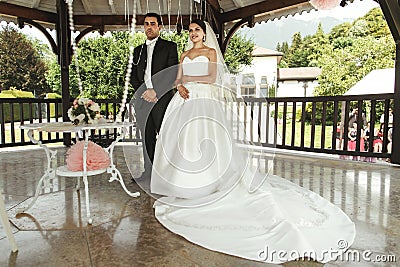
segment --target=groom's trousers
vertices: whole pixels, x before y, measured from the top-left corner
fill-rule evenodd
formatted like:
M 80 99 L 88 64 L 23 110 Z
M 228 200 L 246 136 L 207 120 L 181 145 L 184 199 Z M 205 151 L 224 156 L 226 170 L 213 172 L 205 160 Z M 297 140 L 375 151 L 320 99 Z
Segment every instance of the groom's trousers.
M 144 168 L 146 174 L 151 174 L 152 164 L 154 159 L 154 155 L 157 135 L 160 130 L 166 109 L 173 95 L 172 90 L 160 98 L 157 103 L 149 103 L 142 99 L 135 101 L 135 108 L 137 124 L 140 130 L 142 136 L 143 144 Z

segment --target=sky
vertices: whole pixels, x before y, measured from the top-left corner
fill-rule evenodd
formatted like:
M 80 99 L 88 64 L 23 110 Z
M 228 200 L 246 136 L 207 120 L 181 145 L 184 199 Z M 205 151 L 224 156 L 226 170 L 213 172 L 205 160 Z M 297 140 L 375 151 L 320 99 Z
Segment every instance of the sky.
M 341 20 L 350 18 L 355 19 L 363 16 L 369 11 L 373 8 L 379 7 L 379 4 L 372 0 L 364 0 L 362 1 L 358 0 L 354 0 L 354 3 L 349 3 L 346 7 L 337 6 L 336 8 L 329 10 L 317 10 L 319 11 L 313 10 L 308 13 L 304 12 L 301 16 L 297 14 L 293 17 L 297 19 L 306 20 L 305 21 L 323 17 L 333 17 Z
M 331 10 L 315 11 L 313 10 L 308 13 L 304 11 L 302 15 L 296 14 L 293 18 L 295 19 L 307 21 L 323 17 L 332 17 L 340 20 L 349 19 L 355 19 L 360 17 L 366 14 L 369 10 L 380 5 L 372 0 L 364 0 L 362 1 L 358 0 L 354 0 L 354 2 L 349 4 L 344 8 L 339 6 Z M 28 35 L 39 39 L 48 44 L 48 41 L 40 31 L 33 27 L 25 26 L 22 32 Z M 269 21 L 266 23 L 284 23 L 286 19 L 290 19 L 291 17 L 287 18 L 282 18 L 279 20 Z M 0 22 L 0 25 L 4 25 L 6 22 Z M 55 31 L 52 32 L 53 38 L 55 35 Z M 254 33 L 257 34 L 257 32 Z
M 299 32 L 302 37 L 315 34 L 315 33 L 320 23 L 325 33 L 329 33 L 334 26 L 346 22 L 351 22 L 363 16 L 373 8 L 380 6 L 372 0 L 356 0 L 352 3 L 350 3 L 344 7 L 339 6 L 331 10 L 313 10 L 292 16 L 284 17 L 256 24 L 253 28 L 244 27 L 238 32 L 254 42 L 256 46 L 272 49 L 276 49 L 278 43 L 281 44 L 286 41 L 290 46 L 292 40 L 293 34 Z

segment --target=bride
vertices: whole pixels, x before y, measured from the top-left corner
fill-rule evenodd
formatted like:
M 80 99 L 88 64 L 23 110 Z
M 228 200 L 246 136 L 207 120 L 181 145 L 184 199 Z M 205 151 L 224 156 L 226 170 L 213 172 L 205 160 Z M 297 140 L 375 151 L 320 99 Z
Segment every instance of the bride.
M 209 25 L 200 20 L 194 20 L 189 26 L 189 49 L 182 54 L 176 84 L 177 90 L 166 111 L 156 145 L 151 182 L 151 192 L 165 196 L 158 199 L 154 205 L 156 219 L 168 229 L 194 243 L 209 249 L 252 260 L 273 263 L 279 263 L 307 257 L 324 263 L 335 259 L 353 243 L 355 236 L 355 225 L 343 211 L 317 194 L 277 176 L 265 174 L 253 168 L 250 152 L 235 143 L 234 131 L 240 131 L 240 121 L 236 120 L 232 94 L 224 84 L 227 71 L 213 31 Z

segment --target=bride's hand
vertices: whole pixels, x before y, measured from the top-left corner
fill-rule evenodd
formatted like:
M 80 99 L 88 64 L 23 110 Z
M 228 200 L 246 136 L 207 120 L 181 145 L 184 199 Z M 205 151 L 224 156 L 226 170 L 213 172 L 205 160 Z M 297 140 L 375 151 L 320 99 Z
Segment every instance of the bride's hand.
M 177 87 L 177 89 L 181 97 L 185 100 L 189 98 L 189 91 L 186 87 L 181 84 L 178 84 Z

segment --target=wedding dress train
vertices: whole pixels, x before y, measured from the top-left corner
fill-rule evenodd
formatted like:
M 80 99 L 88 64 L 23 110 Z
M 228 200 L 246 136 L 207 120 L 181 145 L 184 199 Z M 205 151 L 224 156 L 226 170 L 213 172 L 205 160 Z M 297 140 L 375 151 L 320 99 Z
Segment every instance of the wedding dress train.
M 189 83 L 184 85 L 189 91 L 189 100 L 183 100 L 178 93 L 172 99 L 167 109 L 156 146 L 151 183 L 151 192 L 167 196 L 158 199 L 154 205 L 156 219 L 168 229 L 194 243 L 209 249 L 252 260 L 273 263 L 281 263 L 298 258 L 309 257 L 324 263 L 334 259 L 342 253 L 353 243 L 355 236 L 355 225 L 342 210 L 317 194 L 277 176 L 263 174 L 252 169 L 250 156 L 244 150 L 235 145 L 230 122 L 221 97 L 221 90 L 218 86 L 198 83 Z M 185 58 L 182 67 L 185 75 L 200 76 L 208 72 L 208 58 L 201 56 L 193 59 Z M 255 189 L 253 185 L 261 185 Z

